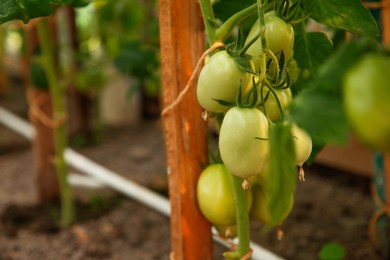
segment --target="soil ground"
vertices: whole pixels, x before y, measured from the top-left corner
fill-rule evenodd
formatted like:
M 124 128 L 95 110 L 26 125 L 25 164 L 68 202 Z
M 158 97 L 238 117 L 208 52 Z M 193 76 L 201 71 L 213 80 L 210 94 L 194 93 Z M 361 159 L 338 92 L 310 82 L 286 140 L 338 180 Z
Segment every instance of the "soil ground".
M 78 221 L 68 229 L 59 230 L 51 219 L 58 213 L 57 208 L 38 206 L 34 183 L 32 153 L 30 143 L 4 127 L 0 127 L 0 260 L 17 259 L 127 259 L 137 260 L 169 259 L 170 249 L 170 224 L 168 218 L 128 198 L 107 189 L 74 188 L 78 204 Z M 374 205 L 369 190 L 371 179 L 318 165 L 314 165 L 306 168 L 306 182 L 298 185 L 293 211 L 283 225 L 284 238 L 278 242 L 275 229 L 264 235 L 260 234 L 258 225 L 253 222 L 251 233 L 253 241 L 287 259 L 318 259 L 318 253 L 323 245 L 329 242 L 338 242 L 345 248 L 347 255 L 346 259 L 382 259 L 374 251 L 368 236 L 368 221 L 373 212 Z M 160 121 L 147 121 L 134 126 L 125 126 L 118 128 L 106 128 L 98 144 L 76 149 L 81 153 L 102 165 L 132 180 L 163 194 L 167 193 L 167 186 L 164 143 Z M 222 259 L 223 248 L 215 244 L 215 259 Z M 0 103 L 12 110 L 12 97 Z M 21 116 L 25 116 L 25 108 L 18 107 L 18 112 Z

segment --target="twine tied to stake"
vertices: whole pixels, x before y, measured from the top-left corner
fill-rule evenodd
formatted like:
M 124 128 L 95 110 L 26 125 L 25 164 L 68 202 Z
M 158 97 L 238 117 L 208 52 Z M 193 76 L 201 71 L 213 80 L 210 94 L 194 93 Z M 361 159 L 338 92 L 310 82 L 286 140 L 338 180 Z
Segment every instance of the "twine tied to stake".
M 195 78 L 198 74 L 201 68 L 202 68 L 203 62 L 207 55 L 218 48 L 224 48 L 225 44 L 221 42 L 216 42 L 209 48 L 205 51 L 199 59 L 193 72 L 192 73 L 190 78 L 183 89 L 173 103 L 172 103 L 165 108 L 163 110 L 161 114 L 163 116 L 164 116 L 171 110 L 177 106 L 182 100 L 192 85 L 193 82 Z
M 54 129 L 61 127 L 66 121 L 67 119 L 67 115 L 63 114 L 60 118 L 56 120 L 51 118 L 46 114 L 43 111 L 41 107 L 45 102 L 45 101 L 42 97 L 44 96 L 39 96 L 41 97 L 36 97 L 33 102 L 31 102 L 29 110 L 29 114 L 32 119 L 36 119 L 36 120 L 44 125 L 49 128 Z

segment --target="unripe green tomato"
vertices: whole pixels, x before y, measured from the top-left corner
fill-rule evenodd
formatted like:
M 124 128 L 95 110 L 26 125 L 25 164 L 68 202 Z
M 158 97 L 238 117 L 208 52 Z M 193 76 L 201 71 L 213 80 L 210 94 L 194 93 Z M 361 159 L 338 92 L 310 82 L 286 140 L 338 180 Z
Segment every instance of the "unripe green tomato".
M 267 46 L 275 55 L 280 52 L 284 52 L 285 60 L 288 60 L 292 52 L 294 43 L 294 32 L 293 28 L 291 24 L 287 23 L 282 19 L 277 16 L 274 11 L 265 13 L 265 25 L 266 23 L 265 35 Z M 261 61 L 260 55 L 261 57 L 262 50 L 261 41 L 259 37 L 249 48 L 246 53 L 253 57 L 253 60 L 257 71 L 260 67 Z M 252 27 L 247 37 L 246 44 L 255 37 L 259 33 L 260 29 L 260 24 L 258 19 Z
M 255 176 L 255 184 L 260 186 L 262 187 L 266 187 L 268 180 L 270 173 L 269 175 L 270 169 L 269 171 L 270 166 L 269 162 L 265 167 L 259 174 Z
M 197 98 L 200 105 L 206 110 L 215 113 L 221 113 L 227 111 L 228 107 L 219 104 L 217 100 L 221 100 L 235 104 L 238 87 L 239 87 L 242 82 L 243 92 L 247 92 L 247 88 L 250 87 L 250 75 L 239 69 L 234 60 L 226 51 L 220 51 L 211 56 L 200 72 L 197 85 Z
M 268 97 L 266 100 L 265 104 L 266 114 L 269 119 L 274 122 L 278 121 L 281 117 L 281 113 L 278 104 L 274 95 L 270 92 L 269 92 Z M 289 104 L 291 103 L 292 97 L 291 89 L 289 88 L 285 88 L 287 89 L 276 89 L 274 90 L 279 101 L 282 109 L 286 109 Z M 263 89 L 263 97 L 265 98 L 269 90 L 267 89 L 269 88 L 265 87 Z M 260 108 L 264 113 L 263 109 L 263 106 L 260 106 Z
M 229 109 L 224 118 L 221 126 L 219 140 L 219 147 L 222 160 L 230 172 L 235 175 L 242 178 L 248 178 L 249 176 L 256 175 L 263 170 L 269 159 L 269 141 L 260 139 L 268 139 L 269 135 L 269 128 L 267 119 L 261 111 L 255 108 L 246 108 L 234 107 Z
M 296 60 L 292 58 L 290 58 L 287 63 L 287 67 L 289 72 L 289 74 L 292 84 L 294 84 L 298 81 L 301 71 Z
M 302 166 L 307 160 L 310 156 L 312 149 L 312 140 L 310 136 L 306 131 L 301 128 L 300 128 L 295 124 L 293 124 L 291 130 L 295 147 L 296 161 L 297 166 Z
M 197 185 L 197 197 L 199 208 L 206 219 L 216 226 L 228 226 L 236 224 L 236 208 L 234 198 L 233 181 L 231 173 L 226 168 L 223 164 L 213 164 L 205 168 L 200 175 Z M 252 194 L 250 189 L 245 191 L 247 195 L 247 207 L 249 213 L 252 203 Z
M 370 54 L 365 56 L 349 71 L 345 77 L 343 86 L 344 96 L 344 107 L 348 120 L 357 136 L 363 143 L 374 149 L 384 152 L 390 152 L 390 61 L 386 56 L 382 56 L 378 54 Z
M 253 198 L 253 202 L 252 207 L 250 213 L 251 218 L 269 227 L 273 227 L 282 223 L 290 213 L 292 209 L 294 201 L 294 197 L 291 193 L 291 198 L 287 206 L 282 214 L 273 219 L 269 207 L 269 197 L 265 188 L 264 188 L 259 185 L 252 186 Z

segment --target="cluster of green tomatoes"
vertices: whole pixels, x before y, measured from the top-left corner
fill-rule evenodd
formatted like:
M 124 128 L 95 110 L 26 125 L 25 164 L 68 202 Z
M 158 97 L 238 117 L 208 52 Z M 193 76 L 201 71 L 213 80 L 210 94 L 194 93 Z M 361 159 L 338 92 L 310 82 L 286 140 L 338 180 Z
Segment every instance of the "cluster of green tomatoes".
M 247 208 L 252 219 L 258 221 L 269 227 L 277 226 L 287 217 L 293 206 L 294 195 L 291 193 L 291 201 L 285 209 L 283 213 L 276 217 L 271 217 L 268 205 L 269 190 L 265 188 L 270 177 L 268 163 L 270 159 L 269 130 L 274 123 L 290 124 L 295 147 L 296 165 L 301 169 L 304 162 L 309 158 L 312 148 L 312 142 L 310 136 L 302 129 L 292 123 L 284 122 L 284 117 L 288 112 L 288 108 L 293 98 L 290 86 L 293 79 L 289 74 L 289 66 L 294 62 L 293 58 L 294 32 L 292 26 L 271 11 L 264 14 L 265 26 L 263 37 L 259 37 L 260 27 L 259 21 L 255 22 L 246 39 L 245 57 L 249 57 L 250 65 L 255 73 L 250 73 L 239 66 L 233 56 L 226 49 L 217 51 L 209 57 L 199 75 L 197 86 L 197 97 L 200 105 L 211 115 L 220 118 L 218 146 L 221 162 L 212 164 L 206 167 L 200 175 L 197 188 L 197 199 L 202 213 L 220 232 L 222 236 L 235 236 L 236 210 L 232 179 L 234 175 L 243 179 L 242 188 L 246 190 L 247 200 Z M 299 178 L 304 181 L 303 170 Z M 263 49 L 264 41 L 267 47 Z

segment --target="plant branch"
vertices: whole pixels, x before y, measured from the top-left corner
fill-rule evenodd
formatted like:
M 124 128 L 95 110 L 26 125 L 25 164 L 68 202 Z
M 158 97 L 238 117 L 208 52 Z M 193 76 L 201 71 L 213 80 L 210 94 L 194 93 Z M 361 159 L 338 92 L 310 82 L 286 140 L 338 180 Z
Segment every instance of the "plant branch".
M 66 147 L 67 138 L 66 135 L 66 129 L 64 123 L 66 116 L 65 107 L 63 101 L 63 92 L 59 84 L 55 68 L 54 49 L 51 43 L 49 30 L 49 26 L 47 18 L 41 18 L 38 23 L 38 35 L 42 53 L 41 60 L 42 58 L 43 67 L 48 80 L 50 93 L 53 104 L 53 116 L 54 122 L 62 122 L 62 123 L 53 128 L 55 141 L 55 157 L 54 162 L 60 187 L 61 197 L 61 227 L 68 227 L 74 220 L 74 209 L 72 193 L 70 186 L 67 180 L 67 168 L 64 157 L 64 151 Z
M 208 38 L 208 42 L 210 46 L 214 44 L 216 40 L 215 39 L 216 32 L 215 19 L 212 7 L 211 1 L 209 0 L 199 0 L 200 5 L 204 23 L 207 37 Z
M 256 14 L 257 7 L 257 3 L 252 5 L 238 12 L 233 15 L 228 19 L 217 29 L 216 34 L 216 40 L 219 41 L 224 41 L 238 23 L 242 21 L 251 16 Z
M 243 181 L 242 178 L 233 175 L 233 184 L 235 200 L 236 208 L 236 213 L 238 233 L 238 238 L 239 240 L 237 248 L 235 252 L 227 252 L 223 255 L 229 259 L 250 259 L 251 253 L 250 243 L 249 222 L 249 217 L 247 205 L 247 195 L 246 193 L 250 190 L 244 190 L 242 186 Z

